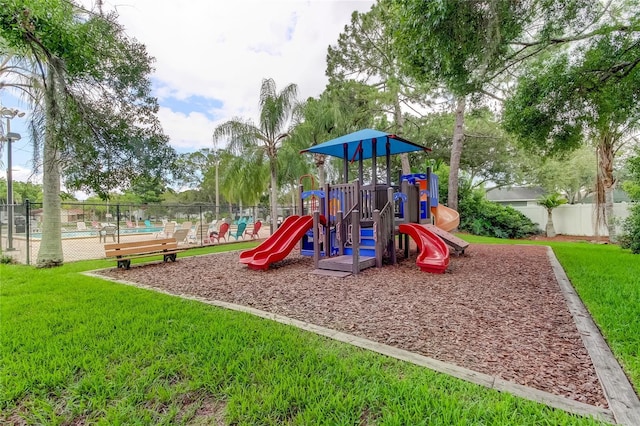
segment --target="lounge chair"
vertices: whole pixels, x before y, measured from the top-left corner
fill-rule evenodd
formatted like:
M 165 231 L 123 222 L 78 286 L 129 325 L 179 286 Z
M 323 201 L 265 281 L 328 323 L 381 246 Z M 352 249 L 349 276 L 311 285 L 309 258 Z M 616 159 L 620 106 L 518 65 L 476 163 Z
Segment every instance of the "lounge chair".
M 152 228 L 152 226 L 151 221 L 147 219 L 147 220 L 144 221 L 145 227 L 148 228 Z
M 229 237 L 233 237 L 237 241 L 240 236 L 244 239 L 244 233 L 247 226 L 247 222 L 240 222 L 235 232 L 231 232 L 229 233 Z
M 77 230 L 80 231 L 86 231 L 88 229 L 85 222 L 77 222 Z
M 156 238 L 160 237 L 160 236 L 164 238 L 170 238 L 174 234 L 176 226 L 175 223 L 171 222 L 167 222 L 164 226 L 163 230 L 159 232 L 156 234 Z
M 200 244 L 200 243 L 204 244 L 212 242 L 208 231 L 208 224 L 200 224 L 199 221 L 196 226 L 195 233 L 188 236 L 188 243 Z
M 254 225 L 250 233 L 249 230 L 245 230 L 245 234 L 244 235 L 247 235 L 251 237 L 251 239 L 258 239 L 259 237 L 259 231 L 262 225 L 262 221 L 257 221 Z M 243 237 L 244 240 L 244 236 Z
M 181 228 L 181 229 L 176 230 L 173 235 L 173 236 L 176 240 L 178 244 L 188 243 L 187 238 L 190 231 L 190 227 L 189 229 L 185 228 Z
M 127 228 L 135 228 L 135 225 L 131 222 L 133 221 L 127 221 L 126 224 L 127 224 Z
M 220 225 L 219 231 L 215 232 L 215 231 L 210 234 L 210 239 L 212 243 L 215 241 L 219 244 L 221 238 L 225 240 L 227 243 L 226 234 L 228 232 L 230 225 L 225 222 Z
M 191 221 L 186 221 L 181 224 L 180 225 L 179 229 L 188 229 L 186 230 L 191 231 L 192 223 Z

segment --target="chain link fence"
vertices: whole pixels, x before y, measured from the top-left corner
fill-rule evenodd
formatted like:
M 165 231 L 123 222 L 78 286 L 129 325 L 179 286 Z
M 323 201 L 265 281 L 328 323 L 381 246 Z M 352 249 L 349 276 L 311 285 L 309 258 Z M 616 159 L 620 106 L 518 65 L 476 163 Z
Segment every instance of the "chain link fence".
M 65 262 L 79 260 L 104 258 L 104 243 L 118 243 L 146 239 L 159 238 L 172 235 L 175 230 L 188 228 L 187 237 L 178 243 L 184 248 L 199 247 L 210 244 L 207 234 L 196 232 L 200 225 L 207 224 L 210 232 L 217 231 L 218 226 L 224 221 L 230 224 L 230 234 L 234 233 L 239 222 L 247 222 L 246 230 L 250 234 L 256 221 L 264 222 L 258 238 L 266 238 L 269 234 L 269 206 L 253 206 L 247 207 L 234 205 L 194 204 L 187 205 L 175 204 L 129 204 L 66 202 L 61 205 L 61 222 L 63 257 Z M 11 256 L 17 263 L 34 264 L 40 248 L 44 218 L 42 203 L 34 203 L 27 201 L 23 204 L 0 205 L 0 253 L 4 256 Z M 293 207 L 281 207 L 283 218 L 296 211 Z M 169 228 L 172 232 L 167 235 Z

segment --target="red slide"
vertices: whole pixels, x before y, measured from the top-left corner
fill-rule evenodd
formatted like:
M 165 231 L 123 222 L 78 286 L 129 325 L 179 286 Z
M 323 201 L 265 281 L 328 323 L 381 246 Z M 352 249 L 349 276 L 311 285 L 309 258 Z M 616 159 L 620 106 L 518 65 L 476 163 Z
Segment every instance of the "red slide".
M 297 216 L 292 220 L 285 220 L 274 234 L 254 250 L 256 250 L 249 259 L 249 255 L 243 256 L 245 252 L 241 254 L 241 262 L 246 264 L 250 269 L 259 270 L 264 270 L 268 269 L 270 264 L 284 259 L 307 231 L 313 227 L 313 216 Z M 265 247 L 260 249 L 263 245 Z
M 424 272 L 437 273 L 444 273 L 448 266 L 450 258 L 449 248 L 444 241 L 432 232 L 420 225 L 411 223 L 413 224 L 403 224 L 399 225 L 399 232 L 410 235 L 416 242 L 419 253 L 415 264 Z
M 272 250 L 280 237 L 289 227 L 295 221 L 301 217 L 297 215 L 293 215 L 287 217 L 276 231 L 272 234 L 263 242 L 255 248 L 243 251 L 240 255 L 240 263 L 248 264 L 252 261 L 255 254 L 261 252 L 268 252 Z

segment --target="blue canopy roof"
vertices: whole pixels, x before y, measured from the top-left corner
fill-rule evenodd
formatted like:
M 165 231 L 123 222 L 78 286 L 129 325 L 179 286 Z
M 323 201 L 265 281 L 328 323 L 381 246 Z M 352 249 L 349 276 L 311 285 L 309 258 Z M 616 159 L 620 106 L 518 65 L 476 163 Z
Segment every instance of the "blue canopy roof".
M 301 151 L 301 153 L 306 152 L 319 153 L 345 159 L 345 145 L 346 147 L 346 158 L 349 160 L 355 160 L 359 159 L 358 151 L 361 147 L 363 155 L 362 158 L 367 159 L 373 157 L 373 140 L 376 140 L 376 156 L 385 156 L 387 152 L 386 148 L 387 140 L 389 143 L 389 155 L 395 155 L 409 152 L 420 151 L 430 151 L 430 149 L 419 145 L 392 134 L 372 129 L 364 129 L 337 138 Z

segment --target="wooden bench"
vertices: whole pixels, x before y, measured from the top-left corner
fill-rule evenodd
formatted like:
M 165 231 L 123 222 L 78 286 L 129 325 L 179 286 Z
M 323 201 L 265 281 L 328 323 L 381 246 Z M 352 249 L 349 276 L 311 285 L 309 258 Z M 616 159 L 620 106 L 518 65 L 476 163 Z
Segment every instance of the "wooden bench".
M 156 239 L 136 241 L 121 243 L 104 244 L 106 258 L 116 258 L 118 268 L 129 269 L 131 259 L 147 257 L 158 255 L 163 255 L 163 261 L 166 262 L 169 260 L 175 262 L 177 257 L 177 253 L 185 249 L 178 249 L 178 244 L 175 238 L 167 238 L 163 239 Z

